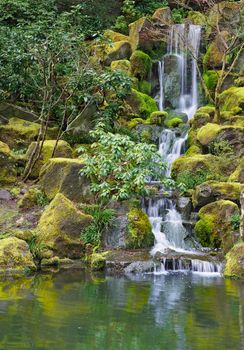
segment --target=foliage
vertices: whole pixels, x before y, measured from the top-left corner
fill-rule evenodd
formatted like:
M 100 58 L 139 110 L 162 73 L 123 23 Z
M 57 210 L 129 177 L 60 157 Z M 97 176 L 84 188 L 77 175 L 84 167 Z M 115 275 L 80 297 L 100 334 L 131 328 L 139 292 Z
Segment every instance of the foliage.
M 49 200 L 47 196 L 46 196 L 44 192 L 38 191 L 36 195 L 36 199 L 37 203 L 38 206 L 43 207 L 47 206 L 49 204 Z
M 186 13 L 185 9 L 181 7 L 177 7 L 179 8 L 173 8 L 172 12 L 172 16 L 175 23 L 182 23 L 187 14 Z
M 227 157 L 234 154 L 234 152 L 233 148 L 227 140 L 215 140 L 211 142 L 209 146 L 209 152 L 214 155 L 219 156 L 227 156 Z
M 240 214 L 238 213 L 233 213 L 235 214 L 231 215 L 230 219 L 231 225 L 234 231 L 235 230 L 239 230 L 240 224 Z
M 85 165 L 80 174 L 87 176 L 91 180 L 91 190 L 96 193 L 99 199 L 103 201 L 114 200 L 122 200 L 127 199 L 134 195 L 140 195 L 145 194 L 145 180 L 152 177 L 166 183 L 167 181 L 162 174 L 162 170 L 165 169 L 165 163 L 162 163 L 160 156 L 156 151 L 156 146 L 143 143 L 136 143 L 127 136 L 118 134 L 106 133 L 101 125 L 95 130 L 90 133 L 97 140 L 91 146 L 91 154 L 81 155 Z
M 104 231 L 109 228 L 112 224 L 115 214 L 114 210 L 110 209 L 103 209 L 98 206 L 95 205 L 91 206 L 86 206 L 82 208 L 85 213 L 93 216 L 93 222 L 87 228 L 82 231 L 81 237 L 82 241 L 86 244 L 91 244 L 94 246 L 100 246 L 101 242 L 101 238 Z
M 197 169 L 195 173 L 189 172 L 190 171 L 185 171 L 179 174 L 177 178 L 177 184 L 181 186 L 181 189 L 185 190 L 193 189 L 198 185 L 206 181 L 209 175 L 210 175 L 209 172 L 203 169 Z

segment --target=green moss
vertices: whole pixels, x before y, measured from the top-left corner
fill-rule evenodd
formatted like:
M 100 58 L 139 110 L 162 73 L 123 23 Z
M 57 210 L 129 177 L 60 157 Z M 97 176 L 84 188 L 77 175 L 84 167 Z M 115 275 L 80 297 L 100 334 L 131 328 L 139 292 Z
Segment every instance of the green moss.
M 239 213 L 238 205 L 228 200 L 219 200 L 212 203 L 206 205 L 200 209 L 199 214 L 200 219 L 195 226 L 195 232 L 200 242 L 204 246 L 218 248 L 222 248 L 224 252 L 228 251 L 232 247 L 236 240 L 236 236 L 233 230 L 230 220 L 229 220 L 232 214 Z
M 93 252 L 90 259 L 91 266 L 92 270 L 99 271 L 104 270 L 106 266 L 106 258 L 109 252 L 105 252 L 99 253 Z
M 221 111 L 230 111 L 234 113 L 232 114 L 237 114 L 243 110 L 244 106 L 244 87 L 231 87 L 220 94 L 219 98 L 220 100 L 220 105 Z
M 236 244 L 228 253 L 226 256 L 226 264 L 224 272 L 224 275 L 227 277 L 244 278 L 244 242 L 239 242 L 241 243 Z
M 17 174 L 14 162 L 14 160 L 11 156 L 11 154 L 9 146 L 3 142 L 0 141 L 0 185 L 14 183 L 16 180 L 16 176 Z
M 35 164 L 31 172 L 30 177 L 33 178 L 37 178 L 43 165 L 52 157 L 52 155 L 56 142 L 56 140 L 48 140 L 44 141 L 40 157 L 36 163 Z M 55 153 L 54 157 L 57 158 L 71 158 L 73 157 L 73 153 L 72 149 L 68 143 L 66 141 L 60 140 L 58 143 Z M 30 158 L 33 151 L 36 146 L 36 142 L 32 142 L 29 147 L 26 154 L 27 159 Z
M 106 30 L 104 33 L 104 39 L 110 40 L 111 41 L 115 43 L 116 42 L 124 41 L 129 40 L 128 36 L 121 34 L 121 33 L 110 30 Z
M 230 200 L 238 203 L 240 199 L 240 195 L 241 191 L 244 187 L 244 185 L 237 183 L 226 182 L 212 181 L 207 181 L 197 186 L 193 194 L 192 198 L 193 204 L 195 207 L 203 205 L 216 200 L 221 199 Z
M 10 238 L 0 239 L 0 272 L 24 272 L 26 268 L 33 270 L 37 269 L 34 263 L 32 256 L 29 250 L 28 244 L 26 242 L 15 237 L 8 237 Z
M 62 193 L 68 198 L 77 202 L 90 202 L 93 197 L 92 197 L 89 186 L 89 182 L 85 178 L 80 176 L 80 172 L 83 166 L 83 161 L 80 159 L 58 158 L 52 158 L 42 167 L 40 175 L 40 184 L 41 188 L 46 195 L 50 200 L 54 198 L 57 193 Z
M 130 42 L 127 40 L 120 40 L 122 41 L 117 41 L 112 43 L 111 45 L 107 45 L 105 49 L 106 53 L 106 57 L 104 62 L 106 65 L 110 65 L 112 61 L 116 61 L 120 60 L 129 59 L 131 55 L 132 52 Z
M 196 145 L 198 143 L 197 140 L 197 130 L 193 129 L 195 128 L 190 128 L 188 132 L 188 140 L 187 138 L 188 145 L 189 147 L 193 145 Z
M 130 120 L 127 124 L 127 125 L 130 129 L 134 128 L 138 125 L 140 124 L 144 124 L 144 121 L 146 121 L 141 118 L 134 118 Z
M 152 67 L 152 62 L 150 56 L 143 52 L 144 51 L 136 50 L 132 55 L 130 59 L 131 65 L 131 70 L 133 75 L 137 78 L 141 80 L 145 80 L 148 77 Z
M 111 64 L 111 69 L 114 70 L 119 70 L 129 75 L 131 74 L 131 65 L 129 60 L 123 59 L 125 60 L 121 60 L 113 61 Z
M 240 161 L 240 162 L 237 167 L 234 171 L 229 177 L 228 181 L 231 182 L 237 182 L 244 183 L 244 160 L 243 157 Z
M 221 126 L 217 124 L 211 123 L 207 123 L 207 124 L 200 128 L 198 132 L 197 133 L 197 140 L 203 145 L 209 145 L 216 137 L 218 133 L 221 129 Z
M 149 118 L 152 112 L 154 112 L 158 110 L 155 100 L 153 98 L 134 89 L 132 89 L 132 93 L 130 97 L 128 98 L 128 102 L 130 105 L 134 113 L 135 114 L 145 119 Z
M 71 201 L 61 194 L 58 193 L 43 213 L 38 224 L 38 229 L 39 233 L 37 239 L 38 244 L 42 244 L 44 248 L 53 251 L 53 255 L 61 257 L 77 258 L 81 257 L 83 249 L 83 245 L 79 238 L 82 231 L 92 223 L 92 216 L 83 213 L 77 209 Z
M 186 153 L 186 156 L 193 156 L 198 154 L 202 154 L 202 150 L 199 146 L 195 145 L 193 145 L 189 147 Z
M 178 118 L 173 118 L 169 120 L 165 120 L 164 123 L 167 128 L 172 128 L 180 126 L 182 123 L 182 119 Z
M 191 23 L 195 25 L 199 25 L 203 26 L 206 25 L 207 21 L 207 20 L 204 14 L 198 11 L 189 11 L 188 13 L 187 20 L 191 22 Z
M 128 226 L 127 243 L 127 247 L 132 248 L 141 248 L 150 247 L 153 245 L 154 237 L 152 232 L 152 228 L 148 217 L 141 209 L 136 208 L 129 210 L 128 217 L 128 222 L 129 220 Z
M 149 120 L 150 120 L 150 124 L 154 124 L 160 126 L 162 126 L 164 123 L 165 118 L 168 116 L 168 113 L 164 111 L 157 111 L 152 113 L 151 114 Z
M 218 81 L 218 71 L 212 70 L 206 70 L 204 73 L 203 78 L 206 85 L 209 91 L 210 90 L 212 93 L 215 89 Z
M 150 95 L 151 93 L 151 87 L 152 89 L 151 83 L 147 82 L 149 81 L 143 80 L 141 81 L 139 81 L 138 84 L 139 91 L 145 94 Z

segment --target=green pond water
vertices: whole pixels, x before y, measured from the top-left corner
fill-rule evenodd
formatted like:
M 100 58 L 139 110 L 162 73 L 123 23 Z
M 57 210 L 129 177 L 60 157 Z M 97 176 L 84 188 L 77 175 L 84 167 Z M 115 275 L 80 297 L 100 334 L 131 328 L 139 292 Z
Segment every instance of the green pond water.
M 228 350 L 244 350 L 244 282 L 223 279 L 219 277 L 209 277 L 187 274 L 172 274 L 156 276 L 150 275 L 122 277 L 114 277 L 92 274 L 83 271 L 71 270 L 52 274 L 43 274 L 30 277 L 11 278 L 0 277 L 0 350 L 7 350 L 91 350 L 120 350 Z

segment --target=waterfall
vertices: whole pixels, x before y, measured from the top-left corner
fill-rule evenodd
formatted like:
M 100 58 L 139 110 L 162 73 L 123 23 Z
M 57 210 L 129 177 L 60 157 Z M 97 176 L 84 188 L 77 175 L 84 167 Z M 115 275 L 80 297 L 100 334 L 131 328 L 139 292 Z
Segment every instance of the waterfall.
M 165 102 L 165 95 L 167 88 L 165 81 L 165 59 L 173 56 L 177 64 L 176 74 L 178 74 L 179 90 L 178 102 L 174 112 L 185 113 L 189 119 L 192 118 L 198 106 L 198 89 L 196 60 L 199 51 L 201 32 L 201 27 L 197 25 L 192 25 L 178 24 L 172 26 L 169 34 L 167 46 L 167 53 L 158 64 L 160 95 L 158 102 L 160 111 L 163 110 Z M 152 256 L 158 253 L 167 254 L 172 252 L 201 255 L 201 252 L 197 252 L 193 250 L 193 246 L 187 241 L 188 233 L 183 224 L 181 214 L 177 211 L 175 203 L 173 199 L 165 198 L 151 198 L 144 202 L 144 209 L 148 214 L 152 227 L 155 238 L 155 244 L 151 251 Z M 165 175 L 170 178 L 171 167 L 174 160 L 184 154 L 187 134 L 177 136 L 174 130 L 168 129 L 164 129 L 161 134 L 159 140 L 159 152 L 163 160 L 167 165 Z M 190 263 L 185 263 L 180 259 L 171 258 L 171 270 L 190 270 L 196 272 L 202 272 L 211 273 L 220 271 L 220 265 L 212 262 L 195 259 L 190 259 Z M 168 267 L 166 258 L 163 258 L 160 269 L 155 269 L 155 273 L 165 273 Z
M 164 82 L 164 59 L 170 55 L 175 57 L 177 61 L 177 68 L 180 84 L 180 94 L 178 98 L 178 105 L 176 109 L 178 111 L 187 114 L 189 119 L 193 116 L 197 108 L 198 104 L 197 72 L 196 58 L 198 57 L 201 35 L 201 26 L 197 25 L 192 25 L 179 24 L 171 26 L 167 47 L 167 53 L 159 63 L 159 76 L 160 88 L 159 109 L 163 111 L 164 105 L 164 93 L 165 89 Z M 189 76 L 192 78 L 188 81 Z

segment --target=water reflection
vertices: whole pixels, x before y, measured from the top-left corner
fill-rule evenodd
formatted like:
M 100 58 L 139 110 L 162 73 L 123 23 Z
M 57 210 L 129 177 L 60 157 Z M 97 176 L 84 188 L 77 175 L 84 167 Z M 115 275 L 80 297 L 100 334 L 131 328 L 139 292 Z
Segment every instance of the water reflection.
M 240 350 L 244 348 L 244 287 L 243 282 L 224 280 L 218 277 L 210 278 L 187 274 L 182 274 L 154 276 L 150 275 L 117 278 L 100 275 L 92 275 L 83 271 L 65 271 L 60 273 L 17 278 L 18 279 L 0 277 L 0 350 L 7 350 L 65 350 L 102 349 L 151 350 L 217 350 Z

